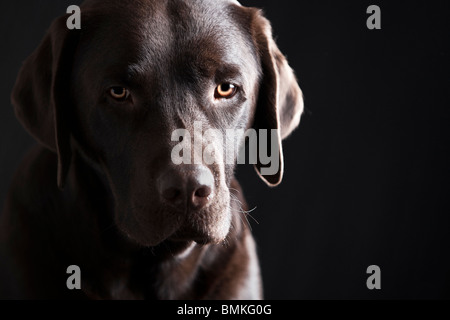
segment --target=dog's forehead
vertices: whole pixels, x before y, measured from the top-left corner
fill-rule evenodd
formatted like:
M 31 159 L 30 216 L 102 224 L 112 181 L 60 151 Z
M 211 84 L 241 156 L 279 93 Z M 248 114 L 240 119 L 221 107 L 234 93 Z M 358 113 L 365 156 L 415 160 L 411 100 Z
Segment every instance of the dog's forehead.
M 105 50 L 109 51 L 106 56 L 115 64 L 120 60 L 124 65 L 131 64 L 140 70 L 151 69 L 160 69 L 169 63 L 174 67 L 178 65 L 192 65 L 197 62 L 207 69 L 209 64 L 230 63 L 236 65 L 248 65 L 244 58 L 252 55 L 251 41 L 245 33 L 246 28 L 233 18 L 232 7 L 236 8 L 240 6 L 237 1 L 229 0 L 218 1 L 212 0 L 191 1 L 187 0 L 141 0 L 134 2 L 122 2 L 116 5 L 110 5 L 102 16 L 103 23 L 93 23 L 96 27 L 94 38 L 98 55 L 105 56 L 100 51 Z

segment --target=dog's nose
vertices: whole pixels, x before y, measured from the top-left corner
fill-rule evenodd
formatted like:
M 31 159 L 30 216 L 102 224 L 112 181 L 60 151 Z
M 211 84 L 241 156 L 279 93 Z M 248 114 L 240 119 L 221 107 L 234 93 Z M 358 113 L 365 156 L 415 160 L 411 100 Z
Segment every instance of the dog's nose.
M 166 172 L 162 174 L 158 180 L 158 188 L 162 199 L 168 204 L 183 211 L 187 206 L 192 209 L 200 209 L 204 207 L 212 200 L 214 189 L 214 178 L 211 171 L 207 167 L 195 165 L 196 166 L 181 166 L 167 170 Z

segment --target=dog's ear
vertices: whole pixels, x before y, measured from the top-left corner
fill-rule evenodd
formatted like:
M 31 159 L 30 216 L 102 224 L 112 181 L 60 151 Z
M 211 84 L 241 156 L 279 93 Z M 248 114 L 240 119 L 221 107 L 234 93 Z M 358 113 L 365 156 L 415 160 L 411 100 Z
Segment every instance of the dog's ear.
M 67 17 L 63 16 L 54 21 L 37 49 L 27 59 L 22 66 L 12 93 L 12 103 L 15 109 L 16 116 L 31 135 L 47 148 L 57 153 L 58 160 L 57 183 L 59 187 L 63 188 L 70 164 L 71 158 L 70 136 L 69 121 L 66 121 L 71 104 L 69 83 L 73 57 L 77 42 L 78 30 L 67 30 L 66 21 Z
M 303 97 L 295 76 L 286 59 L 277 46 L 272 36 L 272 31 L 271 26 L 268 20 L 262 16 L 260 10 L 253 9 L 252 27 L 251 28 L 254 42 L 258 52 L 261 64 L 261 70 L 262 74 L 260 82 L 258 99 L 255 113 L 254 126 L 255 129 L 265 129 L 269 130 L 268 137 L 273 136 L 268 141 L 268 145 L 266 150 L 278 150 L 279 154 L 279 163 L 277 172 L 274 174 L 268 170 L 259 162 L 254 166 L 261 178 L 270 186 L 276 186 L 281 182 L 284 168 L 282 146 L 281 141 L 285 138 L 298 126 L 303 109 Z M 275 135 L 270 134 L 271 130 L 277 130 Z M 271 155 L 272 159 L 276 156 Z

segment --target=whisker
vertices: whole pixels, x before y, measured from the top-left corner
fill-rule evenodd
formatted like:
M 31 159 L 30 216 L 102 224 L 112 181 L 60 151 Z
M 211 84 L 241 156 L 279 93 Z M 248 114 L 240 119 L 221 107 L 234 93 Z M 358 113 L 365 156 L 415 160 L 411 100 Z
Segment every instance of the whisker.
M 250 230 L 251 231 L 252 231 L 252 227 L 247 217 L 247 211 L 243 210 L 241 205 L 240 204 L 238 208 L 234 208 L 231 206 L 228 207 L 232 210 L 236 210 L 237 213 L 242 222 L 243 223 L 249 226 Z M 244 217 L 247 223 L 245 223 L 241 216 L 245 216 Z M 240 201 L 236 199 L 231 199 L 236 201 L 240 203 L 241 203 Z M 253 217 L 251 218 L 256 221 Z
M 257 209 L 256 205 L 254 208 L 248 211 L 245 211 L 245 214 L 249 216 L 251 218 L 252 218 L 253 221 L 259 225 L 259 223 L 256 219 L 256 218 L 253 217 L 250 213 L 256 210 Z
M 242 206 L 240 206 L 239 210 L 243 213 L 247 214 L 248 215 L 258 224 L 260 223 L 254 218 L 254 217 L 249 214 L 257 209 L 256 205 L 253 209 L 248 210 L 247 211 L 242 209 Z M 238 199 L 234 198 L 230 199 L 233 200 L 237 202 L 241 205 L 242 205 L 242 202 Z
M 239 193 L 241 192 L 237 189 L 229 187 L 229 190 L 233 190 L 237 192 L 238 193 Z

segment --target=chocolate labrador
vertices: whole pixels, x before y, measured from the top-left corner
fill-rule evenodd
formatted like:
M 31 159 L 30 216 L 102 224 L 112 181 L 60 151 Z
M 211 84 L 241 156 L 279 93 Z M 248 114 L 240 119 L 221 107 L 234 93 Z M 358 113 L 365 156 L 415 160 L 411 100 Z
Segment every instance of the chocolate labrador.
M 81 7 L 81 30 L 68 30 L 65 15 L 55 20 L 37 50 L 24 62 L 12 94 L 16 115 L 25 128 L 40 143 L 26 157 L 15 175 L 4 207 L 1 235 L 8 262 L 10 284 L 19 298 L 155 299 L 261 299 L 262 293 L 259 266 L 254 241 L 245 220 L 246 206 L 238 183 L 233 176 L 234 166 L 218 156 L 213 163 L 175 164 L 171 157 L 175 145 L 182 142 L 171 139 L 176 129 L 192 131 L 196 122 L 200 122 L 202 132 L 211 129 L 271 129 L 277 134 L 268 143 L 278 145 L 280 165 L 275 173 L 262 172 L 265 164 L 258 160 L 254 168 L 271 187 L 280 183 L 283 172 L 281 141 L 298 125 L 303 108 L 302 94 L 292 70 L 274 42 L 269 23 L 258 9 L 244 7 L 234 0 L 156 0 L 114 1 L 87 0 Z M 68 269 L 72 264 L 80 268 L 81 289 L 68 290 Z M 212 138 L 213 154 L 220 154 L 225 144 Z M 232 138 L 245 145 L 243 130 Z M 207 148 L 204 139 L 200 147 Z

